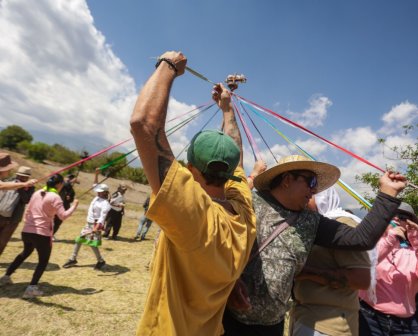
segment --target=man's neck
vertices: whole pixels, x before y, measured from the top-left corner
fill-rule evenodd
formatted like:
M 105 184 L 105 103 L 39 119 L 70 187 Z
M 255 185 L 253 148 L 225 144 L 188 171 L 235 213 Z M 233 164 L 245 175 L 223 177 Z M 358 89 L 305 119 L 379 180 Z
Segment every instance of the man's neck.
M 225 194 L 224 187 L 218 187 L 209 185 L 202 185 L 201 183 L 202 187 L 211 198 L 213 198 L 221 200 L 226 200 Z

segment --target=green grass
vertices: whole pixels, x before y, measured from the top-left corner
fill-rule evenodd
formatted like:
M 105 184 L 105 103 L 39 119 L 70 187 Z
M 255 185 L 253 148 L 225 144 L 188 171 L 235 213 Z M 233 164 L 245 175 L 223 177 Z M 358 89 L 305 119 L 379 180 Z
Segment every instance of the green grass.
M 145 241 L 139 242 L 132 239 L 136 231 L 138 220 L 141 214 L 138 206 L 128 211 L 124 218 L 118 241 L 104 240 L 100 250 L 107 264 L 101 272 L 93 270 L 96 261 L 93 253 L 89 247 L 82 246 L 76 267 L 63 269 L 62 264 L 70 257 L 74 243 L 74 239 L 79 233 L 85 222 L 86 212 L 86 205 L 82 204 L 73 216 L 63 223 L 57 234 L 58 241 L 54 243 L 49 265 L 38 284 L 46 295 L 33 300 L 23 300 L 21 297 L 32 276 L 38 258 L 35 251 L 12 276 L 14 284 L 0 288 L 0 335 L 105 335 L 134 335 L 142 312 L 149 282 L 149 274 L 147 267 L 151 257 L 157 226 L 153 223 Z M 10 262 L 23 250 L 20 235 L 24 223 L 21 223 L 0 259 L 0 272 L 4 273 Z

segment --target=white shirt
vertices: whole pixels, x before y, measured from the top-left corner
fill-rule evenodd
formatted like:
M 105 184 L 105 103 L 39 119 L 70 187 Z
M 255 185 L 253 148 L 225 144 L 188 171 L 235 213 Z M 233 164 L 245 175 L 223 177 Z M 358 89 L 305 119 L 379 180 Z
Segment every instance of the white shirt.
M 92 223 L 94 223 L 96 219 L 98 223 L 103 224 L 104 224 L 106 216 L 111 207 L 109 201 L 106 199 L 101 198 L 97 196 L 92 200 L 92 201 L 89 207 L 87 217 L 87 222 Z
M 112 197 L 110 201 L 111 207 L 114 210 L 119 212 L 123 210 L 123 206 L 125 202 L 124 197 L 121 193 L 117 191 L 113 195 L 112 193 Z

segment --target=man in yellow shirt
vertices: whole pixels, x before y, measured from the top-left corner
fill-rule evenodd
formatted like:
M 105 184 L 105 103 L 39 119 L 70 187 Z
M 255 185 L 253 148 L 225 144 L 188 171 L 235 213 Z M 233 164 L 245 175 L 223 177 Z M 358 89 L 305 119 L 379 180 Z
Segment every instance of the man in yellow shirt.
M 252 198 L 242 166 L 242 142 L 232 107 L 230 94 L 220 83 L 214 87 L 213 97 L 224 113 L 224 133 L 217 131 L 203 131 L 195 135 L 188 150 L 188 168 L 183 167 L 175 160 L 164 130 L 170 89 L 175 78 L 184 73 L 187 60 L 181 52 L 166 52 L 159 59 L 156 70 L 147 82 L 140 93 L 131 118 L 131 130 L 148 180 L 152 190 L 152 196 L 147 216 L 160 225 L 162 231 L 158 244 L 152 271 L 151 283 L 143 314 L 136 335 L 150 335 L 213 336 L 222 334 L 222 317 L 227 299 L 235 283 L 245 266 L 255 237 L 255 215 L 252 209 Z

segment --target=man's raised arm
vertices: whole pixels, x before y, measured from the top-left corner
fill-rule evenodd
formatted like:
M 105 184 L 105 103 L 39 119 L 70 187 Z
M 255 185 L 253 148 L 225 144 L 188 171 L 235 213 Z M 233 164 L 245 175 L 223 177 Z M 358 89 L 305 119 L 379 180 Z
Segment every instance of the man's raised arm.
M 241 153 L 240 158 L 239 166 L 243 168 L 243 154 L 242 141 L 239 129 L 236 121 L 234 112 L 231 101 L 231 94 L 222 84 L 218 84 L 213 87 L 212 97 L 221 109 L 223 112 L 223 132 L 231 137 L 235 141 L 239 148 Z
M 163 54 L 159 59 L 159 65 L 155 71 L 148 80 L 139 95 L 130 120 L 131 129 L 142 164 L 144 171 L 152 190 L 155 194 L 159 191 L 170 166 L 174 159 L 165 131 L 165 126 L 169 97 L 172 84 L 176 76 L 180 76 L 184 73 L 187 60 L 181 52 L 170 51 Z

